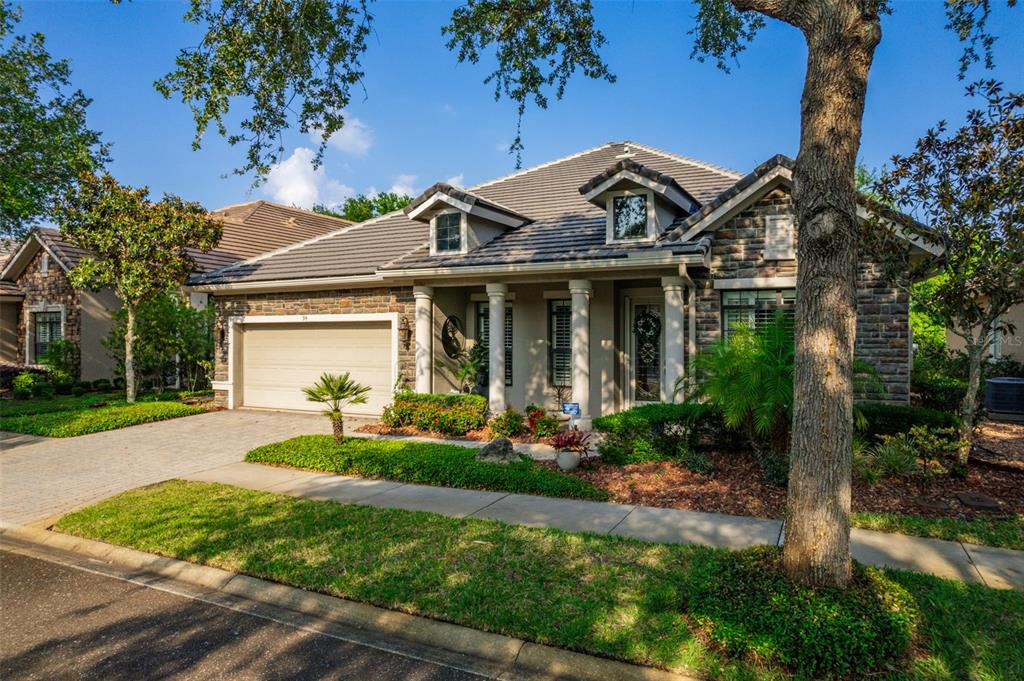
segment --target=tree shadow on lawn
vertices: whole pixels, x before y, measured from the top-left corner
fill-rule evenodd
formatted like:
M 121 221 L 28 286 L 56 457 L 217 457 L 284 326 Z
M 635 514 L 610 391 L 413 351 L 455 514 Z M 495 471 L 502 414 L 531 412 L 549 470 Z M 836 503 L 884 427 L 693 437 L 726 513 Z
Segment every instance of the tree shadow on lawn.
M 696 569 L 722 551 L 694 546 L 651 544 L 628 539 L 529 528 L 485 520 L 461 520 L 431 514 L 298 499 L 220 485 L 176 481 L 127 493 L 70 516 L 58 525 L 62 530 L 372 604 L 566 648 L 670 668 L 684 667 L 711 677 L 779 678 L 784 675 L 775 665 L 747 665 L 742 658 L 755 659 L 764 642 L 752 640 L 745 649 L 736 650 L 739 662 L 727 662 L 692 633 L 685 608 Z M 928 616 L 926 662 L 949 669 L 1004 679 L 1021 657 L 997 652 L 985 615 L 1002 597 L 985 590 L 951 588 L 945 579 L 896 573 L 893 579 L 906 586 L 917 600 L 934 593 L 942 608 L 918 604 Z M 997 639 L 1012 649 L 1011 631 L 1024 638 L 1020 621 L 1006 623 Z M 719 626 L 743 626 L 743 622 L 729 622 L 729 612 L 717 612 Z M 948 627 L 954 628 L 936 640 L 934 630 Z M 973 625 L 958 631 L 956 617 Z M 978 593 L 991 600 L 978 610 Z

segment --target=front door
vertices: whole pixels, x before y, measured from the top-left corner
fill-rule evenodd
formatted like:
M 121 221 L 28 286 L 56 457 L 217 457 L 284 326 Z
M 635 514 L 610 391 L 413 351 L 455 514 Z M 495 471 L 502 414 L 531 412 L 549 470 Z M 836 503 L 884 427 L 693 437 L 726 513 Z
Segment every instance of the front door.
M 662 401 L 663 354 L 663 306 L 661 301 L 652 301 L 637 300 L 631 301 L 628 333 L 630 346 L 630 401 L 632 405 Z

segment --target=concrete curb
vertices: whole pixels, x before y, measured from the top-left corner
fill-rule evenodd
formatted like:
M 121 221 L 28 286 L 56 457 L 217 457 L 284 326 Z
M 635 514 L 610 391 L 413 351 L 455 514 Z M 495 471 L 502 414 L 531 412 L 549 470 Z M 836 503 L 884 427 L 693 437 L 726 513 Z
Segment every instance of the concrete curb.
M 552 679 L 576 679 L 583 681 L 694 681 L 696 677 L 600 658 L 422 617 L 402 613 L 221 570 L 101 542 L 31 527 L 0 524 L 0 538 L 8 538 L 76 554 L 163 579 L 179 581 L 214 592 L 314 617 L 325 622 L 379 635 L 397 645 L 396 653 L 406 646 L 421 656 L 424 650 L 438 650 L 468 661 L 469 670 L 509 681 Z

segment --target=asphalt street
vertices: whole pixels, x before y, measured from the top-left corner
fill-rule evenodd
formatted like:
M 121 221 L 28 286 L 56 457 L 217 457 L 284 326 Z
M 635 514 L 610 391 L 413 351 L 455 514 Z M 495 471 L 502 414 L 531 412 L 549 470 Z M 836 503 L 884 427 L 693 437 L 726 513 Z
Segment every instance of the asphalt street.
M 123 580 L 4 551 L 0 553 L 0 678 L 9 681 L 16 679 L 351 679 L 367 680 L 478 681 L 483 677 L 354 643 Z

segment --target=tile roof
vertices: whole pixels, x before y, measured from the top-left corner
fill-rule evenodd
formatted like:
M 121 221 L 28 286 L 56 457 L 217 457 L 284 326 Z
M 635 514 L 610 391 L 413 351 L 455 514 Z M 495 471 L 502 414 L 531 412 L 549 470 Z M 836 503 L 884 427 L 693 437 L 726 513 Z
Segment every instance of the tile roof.
M 623 257 L 636 251 L 659 247 L 655 244 L 605 245 L 605 211 L 588 203 L 579 192 L 579 186 L 626 158 L 670 176 L 699 202 L 710 201 L 741 178 L 739 173 L 627 141 L 607 144 L 502 177 L 468 189 L 471 194 L 533 219 L 531 223 L 505 232 L 492 241 L 463 256 L 429 257 L 427 247 L 429 226 L 409 219 L 404 213 L 397 212 L 363 222 L 265 256 L 192 279 L 195 284 L 303 279 L 374 274 L 379 270 L 427 267 L 443 267 Z M 692 244 L 672 244 L 671 250 L 690 251 L 700 246 Z
M 24 297 L 24 292 L 13 282 L 2 280 L 0 280 L 0 295 L 5 296 L 11 296 Z
M 591 179 L 578 189 L 580 195 L 586 195 L 604 183 L 622 172 L 630 172 L 660 184 L 671 186 L 688 195 L 685 189 L 671 176 L 639 163 L 631 158 L 625 158 Z
M 529 222 L 529 218 L 507 207 L 488 200 L 477 195 L 443 182 L 438 182 L 423 192 L 404 209 L 404 214 L 409 215 L 417 208 L 426 203 L 434 196 L 439 193 L 444 194 L 456 200 L 471 206 L 477 205 L 488 208 L 524 222 Z

